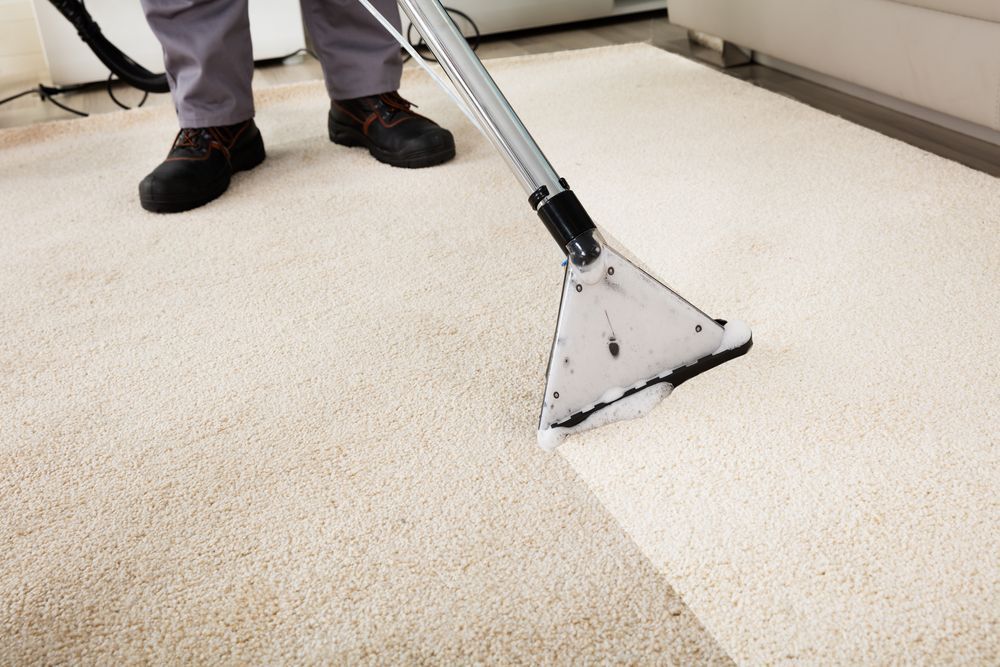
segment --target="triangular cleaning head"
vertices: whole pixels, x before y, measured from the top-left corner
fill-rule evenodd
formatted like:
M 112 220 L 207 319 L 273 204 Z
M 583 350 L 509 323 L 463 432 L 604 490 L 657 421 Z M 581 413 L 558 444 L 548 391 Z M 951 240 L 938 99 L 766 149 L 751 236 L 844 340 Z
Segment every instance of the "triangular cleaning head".
M 727 323 L 713 319 L 604 244 L 599 275 L 580 275 L 571 263 L 567 267 L 557 325 L 550 358 L 538 434 L 540 446 L 552 450 L 569 434 L 594 428 L 610 422 L 638 417 L 649 411 L 677 385 L 695 375 L 748 351 L 752 343 L 750 329 L 740 322 Z

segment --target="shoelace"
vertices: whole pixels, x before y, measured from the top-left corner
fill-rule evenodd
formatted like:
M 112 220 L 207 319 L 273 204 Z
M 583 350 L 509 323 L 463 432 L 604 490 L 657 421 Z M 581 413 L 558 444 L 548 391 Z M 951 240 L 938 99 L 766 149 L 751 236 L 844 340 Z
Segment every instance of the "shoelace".
M 184 128 L 179 131 L 174 143 L 174 148 L 183 148 L 185 147 L 198 148 L 200 145 L 199 139 L 203 136 L 204 128 Z
M 411 109 L 418 106 L 407 100 L 395 92 L 391 92 L 382 94 L 376 97 L 372 108 L 387 120 L 391 120 L 399 113 L 411 113 Z
M 173 149 L 182 148 L 189 148 L 196 149 L 211 148 L 213 144 L 224 154 L 227 160 L 229 159 L 229 151 L 226 140 L 223 136 L 218 128 L 182 128 L 175 139 Z

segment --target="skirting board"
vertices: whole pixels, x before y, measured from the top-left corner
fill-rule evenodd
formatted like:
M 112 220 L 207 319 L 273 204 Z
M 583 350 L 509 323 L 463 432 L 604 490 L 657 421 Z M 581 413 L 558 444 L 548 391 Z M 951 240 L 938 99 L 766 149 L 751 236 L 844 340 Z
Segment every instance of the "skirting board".
M 920 119 L 995 145 L 1000 146 L 1000 131 L 974 123 L 899 99 L 792 63 L 754 51 L 754 61 L 760 64 L 813 82 Z

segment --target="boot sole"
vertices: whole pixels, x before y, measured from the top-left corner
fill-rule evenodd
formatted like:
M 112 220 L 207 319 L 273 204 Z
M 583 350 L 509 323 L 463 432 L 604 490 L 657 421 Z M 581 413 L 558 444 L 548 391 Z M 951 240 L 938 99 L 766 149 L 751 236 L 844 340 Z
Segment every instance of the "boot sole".
M 193 196 L 189 193 L 183 193 L 174 197 L 152 197 L 140 191 L 140 203 L 145 210 L 157 213 L 173 213 L 187 211 L 204 205 L 219 197 L 228 189 L 233 175 L 239 172 L 251 170 L 264 161 L 266 154 L 262 138 L 258 132 L 256 139 L 230 155 L 230 162 L 232 169 L 230 173 L 225 173 L 218 179 L 208 184 L 204 189 Z
M 390 152 L 380 148 L 361 132 L 354 128 L 332 121 L 329 125 L 329 137 L 332 142 L 342 146 L 366 148 L 373 157 L 380 162 L 402 168 L 415 169 L 435 166 L 446 162 L 454 158 L 456 153 L 453 141 L 444 147 L 402 155 Z

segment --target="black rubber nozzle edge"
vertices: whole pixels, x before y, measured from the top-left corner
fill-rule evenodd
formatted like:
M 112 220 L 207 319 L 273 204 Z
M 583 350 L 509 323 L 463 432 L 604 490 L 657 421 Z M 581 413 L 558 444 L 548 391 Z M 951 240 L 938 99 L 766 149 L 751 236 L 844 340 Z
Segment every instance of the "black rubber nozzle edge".
M 550 428 L 569 427 L 575 426 L 586 420 L 589 416 L 613 403 L 636 393 L 658 383 L 666 383 L 675 388 L 692 378 L 735 358 L 745 355 L 753 345 L 752 336 L 747 342 L 735 348 L 701 358 L 693 364 L 676 369 L 663 377 L 655 378 L 637 388 L 631 388 L 614 401 L 598 404 L 589 410 L 574 414 L 560 422 L 550 426 Z M 720 325 L 725 326 L 726 320 L 716 320 Z

